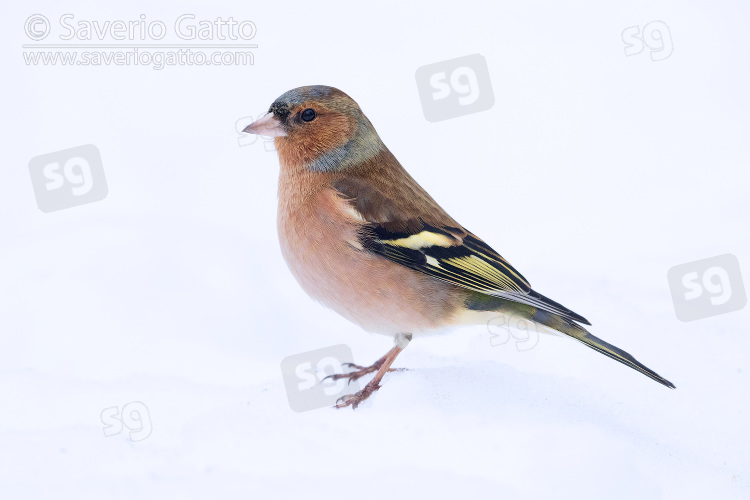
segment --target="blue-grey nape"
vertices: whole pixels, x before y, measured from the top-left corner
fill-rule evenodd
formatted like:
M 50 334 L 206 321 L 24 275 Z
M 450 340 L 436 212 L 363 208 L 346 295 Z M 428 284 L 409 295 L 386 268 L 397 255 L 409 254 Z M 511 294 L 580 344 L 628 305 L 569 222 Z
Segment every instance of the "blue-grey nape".
M 341 145 L 320 155 L 307 165 L 308 169 L 321 172 L 341 171 L 369 160 L 382 151 L 385 147 L 371 123 L 365 116 L 361 115 L 356 131 L 350 139 Z

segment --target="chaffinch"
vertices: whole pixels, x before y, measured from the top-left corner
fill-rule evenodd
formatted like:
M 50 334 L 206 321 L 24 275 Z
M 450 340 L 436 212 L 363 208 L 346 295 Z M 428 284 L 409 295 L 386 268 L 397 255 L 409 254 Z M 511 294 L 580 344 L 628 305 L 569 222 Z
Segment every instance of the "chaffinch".
M 278 232 L 282 253 L 293 275 L 309 295 L 366 330 L 394 337 L 395 346 L 371 366 L 350 365 L 355 371 L 333 377 L 354 380 L 374 371 L 374 377 L 360 392 L 340 399 L 336 407 L 357 406 L 375 392 L 396 358 L 413 337 L 456 325 L 485 324 L 499 314 L 514 315 L 564 334 L 672 389 L 674 385 L 622 350 L 592 335 L 581 325 L 591 325 L 584 317 L 533 290 L 527 280 L 505 259 L 481 239 L 459 224 L 411 177 L 382 142 L 375 129 L 354 100 L 336 88 L 318 85 L 295 88 L 276 98 L 265 116 L 245 128 L 244 132 L 273 137 L 281 166 L 278 189 Z

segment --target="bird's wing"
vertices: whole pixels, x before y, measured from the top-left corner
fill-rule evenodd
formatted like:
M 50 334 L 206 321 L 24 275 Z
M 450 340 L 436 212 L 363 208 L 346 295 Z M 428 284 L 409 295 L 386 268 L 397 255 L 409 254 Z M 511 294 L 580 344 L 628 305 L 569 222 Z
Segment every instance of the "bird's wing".
M 349 202 L 363 222 L 359 241 L 365 249 L 404 266 L 467 289 L 540 308 L 570 320 L 585 324 L 590 324 L 585 318 L 532 290 L 528 281 L 505 259 L 482 240 L 456 223 L 420 188 L 418 192 L 410 191 L 412 195 L 425 196 L 421 201 L 429 206 L 430 213 L 414 214 L 414 210 L 406 211 L 367 180 L 355 178 L 343 178 L 333 183 L 333 187 Z

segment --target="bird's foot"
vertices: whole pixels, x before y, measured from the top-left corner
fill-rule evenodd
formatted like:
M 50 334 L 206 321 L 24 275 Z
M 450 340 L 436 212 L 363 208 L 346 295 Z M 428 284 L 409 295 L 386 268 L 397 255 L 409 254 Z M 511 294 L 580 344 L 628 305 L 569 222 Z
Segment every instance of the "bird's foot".
M 369 373 L 376 372 L 372 380 L 361 390 L 353 394 L 343 396 L 337 400 L 336 408 L 343 408 L 349 406 L 355 409 L 365 400 L 369 398 L 374 392 L 380 388 L 380 383 L 386 373 L 401 370 L 391 368 L 392 364 L 398 355 L 406 346 L 411 339 L 411 334 L 399 334 L 396 338 L 396 345 L 385 355 L 369 367 L 365 367 L 351 363 L 346 363 L 347 368 L 356 368 L 356 371 L 344 374 L 335 374 L 325 378 L 332 378 L 335 380 L 346 378 L 350 381 L 356 380 Z
M 361 390 L 354 394 L 342 396 L 342 397 L 338 399 L 335 408 L 342 408 L 350 406 L 355 409 L 364 401 L 370 397 L 374 392 L 380 388 L 378 381 L 374 379 L 370 382 Z
M 378 371 L 384 363 L 386 358 L 385 356 L 369 366 L 367 367 L 351 363 L 344 363 L 343 366 L 350 368 L 355 368 L 356 370 L 351 372 L 339 374 L 333 374 L 326 377 L 322 380 L 330 379 L 334 380 L 347 379 L 347 384 L 357 380 L 366 375 Z M 387 372 L 406 370 L 404 368 L 388 368 Z

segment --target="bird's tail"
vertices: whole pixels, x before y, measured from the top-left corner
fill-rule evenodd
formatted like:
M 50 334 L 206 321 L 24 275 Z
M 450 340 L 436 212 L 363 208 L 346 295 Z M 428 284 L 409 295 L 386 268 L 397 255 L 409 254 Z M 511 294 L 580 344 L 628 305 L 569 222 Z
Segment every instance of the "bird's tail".
M 546 326 L 554 329 L 577 340 L 587 346 L 639 372 L 671 389 L 675 389 L 675 385 L 655 372 L 639 362 L 635 358 L 625 351 L 594 336 L 583 327 L 571 321 L 549 312 L 537 309 L 533 316 L 533 320 Z
M 578 323 L 584 322 L 589 324 L 584 318 L 559 304 L 535 292 L 531 298 L 536 299 L 533 305 L 529 299 L 524 302 L 472 292 L 468 297 L 466 304 L 468 311 L 481 313 L 476 318 L 483 318 L 486 322 L 486 312 L 502 313 L 511 317 L 516 316 L 527 319 L 571 337 L 589 347 L 641 373 L 667 387 L 674 389 L 675 385 L 642 364 L 628 353 L 594 336 Z

